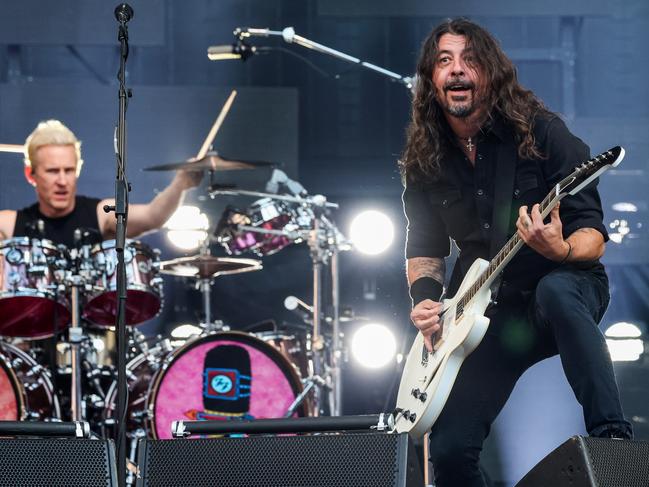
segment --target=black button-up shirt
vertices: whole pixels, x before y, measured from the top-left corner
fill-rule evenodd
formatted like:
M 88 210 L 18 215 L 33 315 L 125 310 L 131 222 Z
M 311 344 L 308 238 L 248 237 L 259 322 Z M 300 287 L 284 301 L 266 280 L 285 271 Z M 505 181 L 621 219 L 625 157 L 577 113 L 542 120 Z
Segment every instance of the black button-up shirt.
M 493 218 L 495 182 L 497 177 L 496 164 L 499 145 L 515 144 L 509 128 L 501 121 L 497 119 L 482 131 L 477 140 L 475 165 L 473 165 L 458 146 L 451 146 L 441 162 L 441 176 L 434 182 L 407 182 L 403 195 L 404 210 L 408 221 L 406 251 L 406 258 L 423 257 L 443 258 L 449 255 L 451 238 L 461 251 L 446 295 L 453 296 L 465 273 L 476 258 L 490 259 L 490 247 L 494 223 Z M 535 160 L 523 159 L 516 155 L 511 207 L 507 238 L 516 232 L 515 224 L 520 206 L 527 205 L 529 211 L 534 204 L 540 203 L 554 185 L 573 171 L 575 167 L 589 159 L 589 147 L 570 132 L 559 117 L 536 119 L 534 130 L 537 146 L 547 158 Z M 580 228 L 595 228 L 608 240 L 608 235 L 602 221 L 603 215 L 595 181 L 574 196 L 568 196 L 562 200 L 560 210 L 564 239 Z M 546 259 L 527 246 L 523 247 L 506 268 L 503 277 L 510 287 L 524 291 L 533 289 L 540 278 L 557 267 L 557 263 Z M 604 269 L 598 261 L 573 264 L 583 269 Z

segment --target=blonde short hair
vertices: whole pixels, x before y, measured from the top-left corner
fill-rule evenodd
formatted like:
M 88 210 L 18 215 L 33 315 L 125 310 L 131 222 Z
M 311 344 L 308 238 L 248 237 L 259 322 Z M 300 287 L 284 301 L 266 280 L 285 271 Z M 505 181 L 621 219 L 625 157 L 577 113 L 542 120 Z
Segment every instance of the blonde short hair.
M 34 156 L 39 148 L 48 145 L 73 145 L 75 148 L 77 163 L 77 175 L 79 175 L 83 162 L 80 151 L 81 143 L 77 138 L 73 132 L 60 121 L 52 119 L 40 122 L 31 134 L 27 137 L 24 147 L 24 162 L 26 166 L 31 167 L 34 171 Z

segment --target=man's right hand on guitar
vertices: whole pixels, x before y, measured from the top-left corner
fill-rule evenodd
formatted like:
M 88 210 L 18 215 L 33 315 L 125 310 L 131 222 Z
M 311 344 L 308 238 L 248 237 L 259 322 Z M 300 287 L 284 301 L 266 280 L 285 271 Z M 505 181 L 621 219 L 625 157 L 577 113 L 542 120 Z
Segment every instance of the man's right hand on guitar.
M 424 338 L 424 342 L 426 347 L 429 352 L 433 352 L 433 334 L 437 337 L 441 337 L 442 327 L 440 320 L 439 315 L 442 310 L 442 303 L 427 299 L 418 303 L 412 310 L 410 316 L 413 323 L 422 334 Z

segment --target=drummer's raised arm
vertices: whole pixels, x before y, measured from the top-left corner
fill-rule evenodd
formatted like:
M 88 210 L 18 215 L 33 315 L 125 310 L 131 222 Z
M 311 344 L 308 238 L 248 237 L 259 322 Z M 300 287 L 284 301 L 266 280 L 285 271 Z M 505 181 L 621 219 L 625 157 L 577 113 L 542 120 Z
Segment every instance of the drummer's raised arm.
M 13 237 L 14 226 L 15 226 L 17 212 L 13 210 L 2 210 L 0 213 L 0 240 L 7 239 Z
M 185 191 L 200 184 L 203 172 L 177 171 L 175 177 L 167 187 L 159 193 L 147 204 L 129 204 L 127 227 L 127 238 L 134 238 L 162 227 L 182 202 Z M 110 239 L 115 237 L 116 225 L 115 213 L 106 213 L 103 209 L 104 205 L 114 206 L 114 199 L 105 199 L 98 204 L 97 213 L 101 234 L 104 239 Z

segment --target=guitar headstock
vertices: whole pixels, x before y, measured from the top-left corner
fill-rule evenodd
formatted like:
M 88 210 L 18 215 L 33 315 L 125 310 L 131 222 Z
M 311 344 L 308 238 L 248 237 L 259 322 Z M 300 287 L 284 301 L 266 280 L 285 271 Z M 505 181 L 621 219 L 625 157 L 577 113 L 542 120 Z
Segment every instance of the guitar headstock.
M 624 157 L 625 153 L 623 147 L 617 146 L 592 158 L 578 166 L 571 174 L 559 183 L 561 192 L 573 195 L 577 193 L 601 174 L 612 167 L 617 167 Z

